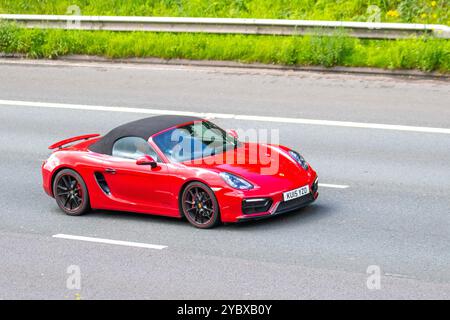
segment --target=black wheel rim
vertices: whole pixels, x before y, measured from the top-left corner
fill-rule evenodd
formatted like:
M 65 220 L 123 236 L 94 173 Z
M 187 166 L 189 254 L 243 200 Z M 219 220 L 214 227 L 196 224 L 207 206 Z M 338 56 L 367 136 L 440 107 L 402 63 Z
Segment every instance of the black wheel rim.
M 190 217 L 195 223 L 204 225 L 209 223 L 213 219 L 215 210 L 215 206 L 210 194 L 201 187 L 194 186 L 189 188 L 184 192 L 183 203 L 183 209 L 184 213 Z
M 63 175 L 57 180 L 56 187 L 55 196 L 61 205 L 68 211 L 75 211 L 80 208 L 83 204 L 83 195 L 81 185 L 75 177 L 71 175 Z

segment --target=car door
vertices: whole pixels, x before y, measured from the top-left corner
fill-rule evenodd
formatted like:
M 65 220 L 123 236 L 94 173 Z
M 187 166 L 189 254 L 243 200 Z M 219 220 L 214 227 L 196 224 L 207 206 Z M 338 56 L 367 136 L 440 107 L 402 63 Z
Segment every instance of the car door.
M 127 210 L 141 212 L 170 214 L 169 206 L 173 205 L 173 192 L 168 174 L 168 168 L 167 164 L 163 163 L 153 148 L 143 139 L 139 137 L 125 137 L 116 141 L 113 147 L 112 155 L 105 158 L 104 176 L 110 190 L 111 197 L 122 210 Z M 140 165 L 136 164 L 136 160 L 145 154 L 149 155 L 157 161 L 157 165 L 154 169 L 149 165 Z

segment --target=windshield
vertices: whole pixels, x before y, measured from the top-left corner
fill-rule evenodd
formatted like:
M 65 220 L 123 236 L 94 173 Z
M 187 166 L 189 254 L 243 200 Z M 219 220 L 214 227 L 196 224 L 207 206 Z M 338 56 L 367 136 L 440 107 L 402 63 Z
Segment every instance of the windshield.
M 208 121 L 199 121 L 188 125 L 172 129 L 155 136 L 153 140 L 160 149 L 167 157 L 173 161 L 178 162 L 188 161 L 218 154 L 234 148 L 238 145 L 235 138 L 228 134 L 222 129 Z

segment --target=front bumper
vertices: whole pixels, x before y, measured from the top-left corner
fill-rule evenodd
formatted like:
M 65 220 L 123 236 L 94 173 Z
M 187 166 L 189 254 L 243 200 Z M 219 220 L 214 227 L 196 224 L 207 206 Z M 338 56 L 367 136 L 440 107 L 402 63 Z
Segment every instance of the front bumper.
M 240 215 L 236 218 L 237 222 L 262 219 L 281 214 L 297 210 L 310 204 L 315 201 L 318 197 L 318 178 L 316 177 L 314 181 L 310 186 L 310 193 L 298 198 L 288 201 L 283 201 L 282 196 L 282 192 L 278 198 L 278 201 L 274 201 L 273 204 L 268 211 L 259 213 L 251 214 L 244 214 Z

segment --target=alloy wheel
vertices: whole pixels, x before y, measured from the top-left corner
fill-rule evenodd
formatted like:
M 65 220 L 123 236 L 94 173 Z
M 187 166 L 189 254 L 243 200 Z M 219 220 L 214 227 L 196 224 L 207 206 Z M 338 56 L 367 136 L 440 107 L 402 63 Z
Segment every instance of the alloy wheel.
M 202 225 L 206 225 L 211 222 L 211 219 L 213 219 L 215 211 L 216 211 L 215 204 L 210 195 L 207 191 L 202 188 L 196 185 L 189 187 L 185 190 L 183 200 L 183 209 L 184 213 L 190 217 L 196 224 Z
M 77 179 L 73 176 L 69 174 L 65 174 L 60 176 L 56 184 L 55 196 L 60 204 L 69 212 L 78 210 L 82 206 L 84 201 L 83 192 L 80 184 Z

